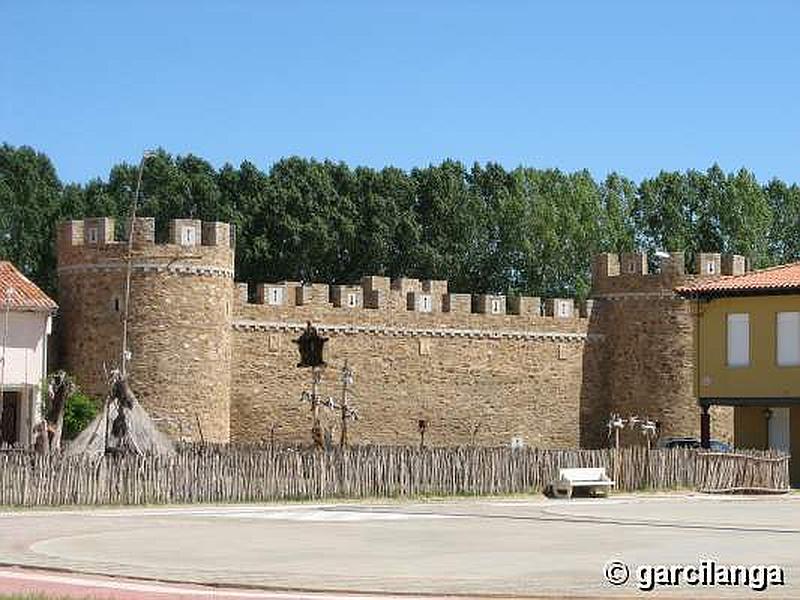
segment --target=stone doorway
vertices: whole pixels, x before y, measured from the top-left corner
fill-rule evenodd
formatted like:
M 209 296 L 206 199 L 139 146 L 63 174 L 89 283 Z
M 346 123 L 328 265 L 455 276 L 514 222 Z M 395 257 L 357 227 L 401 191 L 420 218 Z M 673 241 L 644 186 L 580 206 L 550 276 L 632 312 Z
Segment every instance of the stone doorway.
M 19 392 L 10 392 L 6 391 L 3 395 L 4 400 L 3 407 L 2 421 L 0 423 L 0 444 L 12 445 L 17 443 L 19 439 L 18 423 L 19 419 L 20 397 Z

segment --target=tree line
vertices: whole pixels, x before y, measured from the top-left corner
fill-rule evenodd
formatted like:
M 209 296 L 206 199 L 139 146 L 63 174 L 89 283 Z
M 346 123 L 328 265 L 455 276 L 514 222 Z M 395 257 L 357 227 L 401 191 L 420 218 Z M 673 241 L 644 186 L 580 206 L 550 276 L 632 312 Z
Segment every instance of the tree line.
M 601 251 L 685 250 L 689 259 L 697 251 L 733 252 L 746 255 L 754 268 L 796 260 L 800 255 L 800 187 L 774 179 L 763 185 L 746 168 L 728 174 L 715 164 L 705 171 L 663 172 L 637 183 L 615 172 L 598 181 L 586 170 L 572 172 L 524 167 L 509 170 L 496 163 L 466 165 L 453 160 L 414 169 L 351 167 L 343 163 L 291 157 L 280 160 L 264 172 L 250 162 L 216 168 L 196 155 L 174 156 L 160 149 L 145 165 L 139 214 L 157 219 L 157 237 L 165 238 L 168 219 L 184 217 L 232 222 L 236 227 L 236 279 L 243 281 L 295 280 L 350 284 L 367 274 L 449 279 L 452 291 L 584 296 L 590 287 L 591 256 Z M 0 146 L 0 258 L 12 261 L 39 285 L 52 293 L 55 288 L 55 226 L 60 220 L 112 215 L 123 228 L 131 205 L 139 165 L 123 163 L 113 167 L 106 179 L 97 178 L 84 183 L 62 183 L 49 157 L 31 147 Z

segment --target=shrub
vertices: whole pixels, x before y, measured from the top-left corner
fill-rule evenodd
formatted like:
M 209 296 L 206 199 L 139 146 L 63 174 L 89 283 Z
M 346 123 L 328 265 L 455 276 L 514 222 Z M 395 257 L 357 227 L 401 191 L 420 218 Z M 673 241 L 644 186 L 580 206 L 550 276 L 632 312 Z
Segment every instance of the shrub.
M 98 412 L 98 406 L 94 399 L 80 391 L 77 391 L 70 396 L 66 403 L 64 417 L 62 434 L 65 439 L 69 440 L 73 439 L 94 419 Z

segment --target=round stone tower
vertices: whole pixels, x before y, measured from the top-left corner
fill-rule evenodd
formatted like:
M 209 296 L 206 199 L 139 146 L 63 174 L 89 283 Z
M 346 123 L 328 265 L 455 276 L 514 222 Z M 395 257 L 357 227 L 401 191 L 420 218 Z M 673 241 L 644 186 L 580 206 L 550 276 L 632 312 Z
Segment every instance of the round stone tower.
M 625 417 L 633 416 L 648 417 L 660 423 L 660 437 L 685 436 L 700 437 L 700 409 L 697 403 L 694 337 L 695 318 L 691 311 L 691 304 L 674 293 L 674 288 L 702 277 L 714 277 L 744 273 L 744 259 L 739 256 L 725 256 L 715 253 L 702 253 L 697 256 L 696 274 L 686 274 L 684 253 L 678 252 L 655 260 L 660 264 L 657 272 L 650 274 L 647 255 L 641 253 L 601 254 L 594 259 L 592 295 L 598 330 L 604 335 L 608 404 L 605 419 L 611 411 Z M 712 438 L 732 441 L 733 425 L 733 412 L 723 407 L 714 407 Z M 624 431 L 625 442 L 646 441 L 640 431 Z M 598 426 L 604 429 L 605 423 L 599 422 Z
M 150 217 L 136 220 L 132 260 L 128 344 L 131 353 L 128 368 L 133 391 L 160 429 L 175 439 L 227 442 L 230 436 L 230 398 L 231 340 L 234 261 L 231 230 L 229 224 L 185 219 L 170 221 L 168 243 L 155 243 L 155 222 Z M 102 401 L 107 393 L 107 371 L 121 365 L 128 241 L 115 241 L 113 218 L 96 218 L 60 223 L 58 231 L 59 347 L 62 366 L 75 376 L 81 389 Z

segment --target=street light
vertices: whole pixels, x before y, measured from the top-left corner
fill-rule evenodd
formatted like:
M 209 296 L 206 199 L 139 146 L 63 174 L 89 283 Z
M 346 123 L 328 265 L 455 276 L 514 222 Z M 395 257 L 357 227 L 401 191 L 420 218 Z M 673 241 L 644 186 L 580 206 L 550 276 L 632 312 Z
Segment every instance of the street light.
M 152 151 L 145 151 L 142 156 L 139 166 L 136 188 L 130 214 L 128 238 L 127 261 L 125 289 L 125 301 L 123 317 L 122 349 L 121 358 L 121 374 L 123 378 L 126 376 L 126 366 L 131 357 L 131 353 L 128 349 L 128 328 L 132 265 L 133 245 L 136 215 L 144 167 L 147 159 L 156 156 L 156 153 Z

